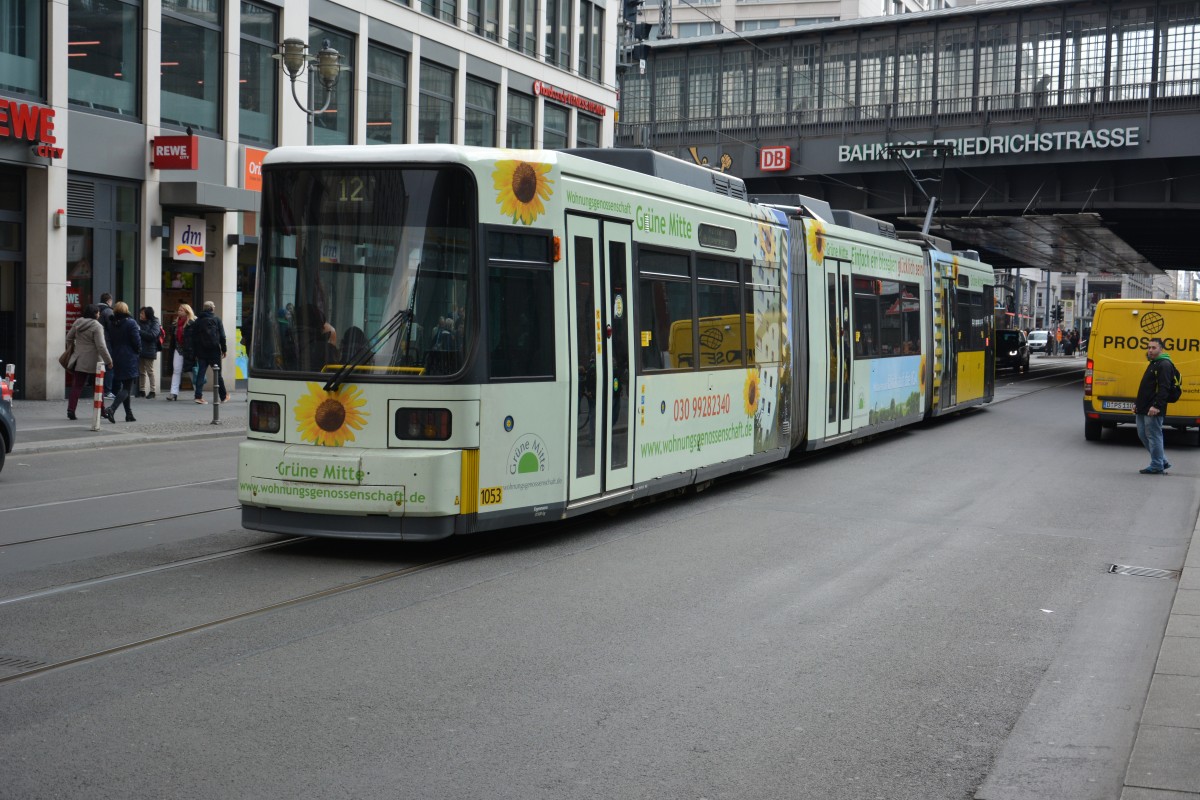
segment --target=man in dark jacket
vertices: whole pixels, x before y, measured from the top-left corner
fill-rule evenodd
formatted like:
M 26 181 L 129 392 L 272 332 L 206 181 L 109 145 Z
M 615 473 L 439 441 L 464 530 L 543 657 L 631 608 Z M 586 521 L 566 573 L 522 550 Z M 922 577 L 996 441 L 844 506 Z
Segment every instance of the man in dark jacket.
M 100 314 L 99 320 L 104 330 L 107 347 L 111 353 L 113 345 L 110 329 L 114 314 L 112 306 L 112 295 L 106 292 L 101 295 L 99 304 Z M 106 369 L 104 379 L 105 399 L 111 400 L 115 398 L 113 391 L 113 375 L 111 369 Z
M 202 394 L 206 379 L 207 368 L 211 365 L 216 368 L 220 398 L 220 402 L 226 402 L 228 396 L 219 364 L 226 354 L 226 338 L 223 323 L 215 314 L 215 302 L 205 301 L 203 308 L 192 325 L 188 326 L 192 352 L 197 366 L 198 376 L 194 391 L 194 402 L 198 404 L 207 403 Z
M 1150 339 L 1146 349 L 1146 356 L 1149 362 L 1139 386 L 1135 407 L 1137 429 L 1139 438 L 1149 451 L 1151 462 L 1148 467 L 1140 470 L 1140 474 L 1162 474 L 1171 467 L 1164 454 L 1163 423 L 1168 403 L 1168 390 L 1173 380 L 1174 368 L 1169 356 L 1163 349 L 1164 344 L 1162 339 L 1156 337 Z

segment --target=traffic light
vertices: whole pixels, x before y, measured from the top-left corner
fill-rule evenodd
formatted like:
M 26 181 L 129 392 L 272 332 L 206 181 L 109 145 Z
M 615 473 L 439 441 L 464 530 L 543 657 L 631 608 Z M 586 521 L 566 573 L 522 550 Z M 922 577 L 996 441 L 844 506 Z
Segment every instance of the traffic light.
M 631 25 L 635 23 L 643 4 L 644 0 L 622 0 L 622 18 Z
M 1050 322 L 1058 322 L 1058 306 L 1051 306 L 1049 309 L 1049 318 Z
M 1063 305 L 1060 303 L 1055 306 L 1055 321 L 1061 322 L 1065 320 L 1063 309 Z

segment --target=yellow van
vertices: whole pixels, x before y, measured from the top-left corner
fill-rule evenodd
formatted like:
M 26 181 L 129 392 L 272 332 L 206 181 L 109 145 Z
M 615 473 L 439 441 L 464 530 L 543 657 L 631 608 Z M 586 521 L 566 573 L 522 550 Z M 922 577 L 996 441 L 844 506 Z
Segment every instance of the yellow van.
M 1150 338 L 1157 337 L 1163 340 L 1166 351 L 1182 376 L 1182 395 L 1180 401 L 1169 405 L 1163 425 L 1180 429 L 1200 427 L 1200 302 L 1168 300 L 1128 299 L 1105 299 L 1097 304 L 1088 344 L 1084 391 L 1084 431 L 1086 440 L 1099 440 L 1105 427 L 1111 428 L 1119 424 L 1135 424 L 1134 404 L 1140 382 L 1147 365 L 1145 350 Z

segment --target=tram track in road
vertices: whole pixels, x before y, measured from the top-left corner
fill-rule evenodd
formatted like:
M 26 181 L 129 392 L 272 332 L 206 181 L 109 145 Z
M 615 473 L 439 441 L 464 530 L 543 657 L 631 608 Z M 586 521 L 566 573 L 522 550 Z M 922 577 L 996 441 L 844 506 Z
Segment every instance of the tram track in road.
M 0 676 L 0 685 L 26 680 L 65 668 L 95 661 L 155 644 L 183 639 L 188 636 L 308 603 L 327 599 L 464 561 L 545 535 L 545 531 L 539 529 L 519 536 L 508 536 L 449 555 L 438 556 L 377 574 L 196 623 L 115 645 L 96 649 L 84 654 L 46 663 L 34 663 L 12 675 Z M 164 570 L 277 547 L 313 541 L 310 537 L 298 537 L 288 540 L 232 550 L 152 568 L 145 569 L 26 594 L 0 600 L 0 607 L 39 599 L 117 580 L 147 575 Z

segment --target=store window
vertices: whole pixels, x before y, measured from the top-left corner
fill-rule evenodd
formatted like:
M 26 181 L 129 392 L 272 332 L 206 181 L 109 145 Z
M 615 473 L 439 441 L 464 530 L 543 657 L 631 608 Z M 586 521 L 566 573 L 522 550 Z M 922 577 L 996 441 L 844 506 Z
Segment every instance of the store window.
M 0 91 L 29 95 L 41 98 L 45 96 L 41 67 L 44 20 L 42 10 L 44 4 L 36 0 L 10 0 L 0 5 Z
M 138 93 L 140 78 L 141 51 L 140 44 L 140 3 L 113 0 L 102 5 L 88 0 L 69 0 L 68 67 L 68 99 L 71 104 L 94 110 L 135 118 L 139 116 Z
M 314 116 L 313 143 L 319 145 L 350 144 L 353 115 L 353 73 L 345 69 L 355 63 L 354 39 L 345 33 L 310 22 L 309 33 L 310 54 L 314 55 L 324 48 L 326 40 L 339 53 L 343 70 L 333 91 L 327 111 Z M 309 108 L 320 109 L 325 105 L 326 91 L 318 80 L 309 80 Z
M 407 80 L 408 58 L 405 54 L 371 43 L 368 48 L 367 123 L 366 140 L 368 144 L 397 144 L 406 142 L 407 130 Z
M 422 62 L 421 67 L 418 131 L 418 143 L 453 143 L 454 84 L 456 74 L 452 70 L 427 62 Z
M 569 110 L 565 107 L 547 102 L 544 107 L 543 148 L 548 149 L 564 148 L 568 146 L 569 140 Z
M 221 46 L 222 3 L 217 0 L 162 0 L 161 117 L 163 124 L 184 127 L 215 134 L 220 134 L 221 64 L 225 49 Z
M 465 145 L 496 146 L 496 104 L 497 90 L 494 84 L 468 77 L 466 85 L 465 122 Z
M 105 292 L 135 308 L 144 304 L 138 292 L 138 268 L 139 254 L 137 228 L 140 187 L 135 184 L 87 178 L 68 178 L 67 276 L 71 288 L 78 289 L 80 305 L 98 301 L 101 294 Z
M 275 11 L 267 7 L 242 0 L 240 7 L 241 27 L 239 82 L 239 133 L 241 141 L 259 144 L 274 145 L 277 140 L 276 115 L 278 86 L 280 73 L 277 61 L 273 57 L 278 43 L 278 19 Z
M 601 125 L 601 119 L 580 112 L 577 116 L 577 147 L 600 147 Z
M 534 97 L 512 91 L 508 91 L 507 124 L 507 147 L 514 148 L 532 149 L 534 145 Z

